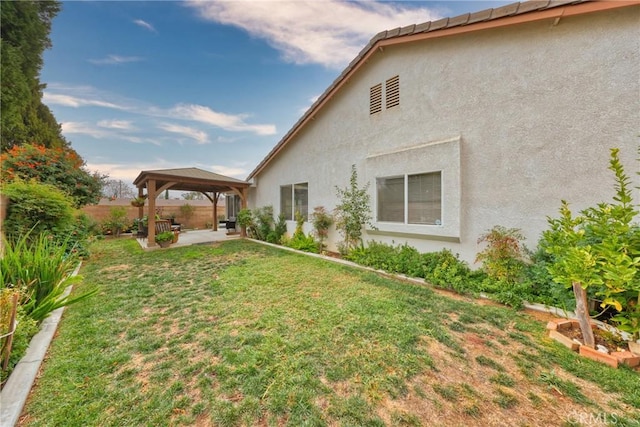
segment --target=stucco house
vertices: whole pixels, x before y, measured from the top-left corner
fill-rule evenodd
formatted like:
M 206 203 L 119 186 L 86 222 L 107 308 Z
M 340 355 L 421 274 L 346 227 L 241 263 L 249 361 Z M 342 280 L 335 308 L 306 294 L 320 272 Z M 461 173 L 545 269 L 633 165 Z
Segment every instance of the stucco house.
M 640 186 L 637 163 L 640 129 L 640 1 L 566 1 L 529 1 L 378 33 L 246 179 L 253 183 L 248 195 L 249 208 L 271 205 L 292 220 L 296 209 L 309 216 L 316 205 L 331 210 L 337 205 L 336 187 L 348 187 L 352 164 L 357 169 L 360 186 L 369 185 L 375 229 L 367 228 L 363 239 L 399 244 L 406 243 L 424 252 L 449 248 L 471 263 L 478 251 L 478 237 L 495 225 L 520 228 L 527 237 L 527 244 L 534 248 L 547 223 L 547 216 L 557 216 L 561 199 L 568 200 L 575 212 L 613 197 L 613 175 L 607 168 L 610 148 L 619 147 L 622 161 L 635 186 Z M 328 247 L 333 250 L 342 237 L 332 229 Z

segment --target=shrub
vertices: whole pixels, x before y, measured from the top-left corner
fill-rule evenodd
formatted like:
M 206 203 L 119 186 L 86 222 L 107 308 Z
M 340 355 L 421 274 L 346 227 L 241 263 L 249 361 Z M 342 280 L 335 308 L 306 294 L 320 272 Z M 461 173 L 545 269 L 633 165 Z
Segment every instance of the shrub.
M 304 218 L 299 212 L 296 212 L 296 228 L 292 237 L 287 243 L 287 246 L 291 247 L 295 249 L 304 251 L 308 252 L 319 253 L 320 249 L 319 244 L 317 243 L 312 235 L 305 235 L 303 230 Z
M 180 212 L 183 218 L 184 218 L 185 227 L 185 229 L 187 224 L 193 215 L 195 211 L 195 207 L 189 204 L 190 203 L 184 203 L 186 204 L 180 206 Z
M 114 206 L 110 208 L 110 212 L 109 216 L 103 223 L 103 227 L 107 230 L 114 236 L 119 236 L 123 230 L 127 229 L 131 225 L 127 217 L 127 212 L 125 208 L 121 206 Z
M 256 239 L 264 241 L 267 241 L 271 234 L 271 240 L 275 237 L 272 233 L 274 228 L 273 205 L 268 205 L 260 208 L 256 208 L 253 212 L 254 223 L 253 230 Z M 270 243 L 278 243 L 273 241 Z
M 435 285 L 438 286 L 455 290 L 459 292 L 468 292 L 474 290 L 468 281 L 471 274 L 471 270 L 465 262 L 460 260 L 457 254 L 454 255 L 448 248 L 441 251 L 422 255 L 426 265 L 423 270 L 425 279 Z
M 362 245 L 353 249 L 347 254 L 345 255 L 345 259 L 373 268 L 391 272 L 391 267 L 393 263 L 392 259 L 396 257 L 397 251 L 392 245 L 374 241 L 368 241 L 366 247 Z
M 252 211 L 246 208 L 239 210 L 237 217 L 237 224 L 241 226 L 248 233 L 250 237 L 254 237 L 252 233 L 254 228 L 254 221 Z
M 520 242 L 525 239 L 519 229 L 513 228 L 507 228 L 497 225 L 478 238 L 478 244 L 486 243 L 484 250 L 478 253 L 476 257 L 476 262 L 482 262 L 482 267 L 489 277 L 506 284 L 513 284 L 521 281 L 527 258 L 526 247 Z
M 370 197 L 368 193 L 368 184 L 361 188 L 358 187 L 356 166 L 352 164 L 350 182 L 349 187 L 343 189 L 336 187 L 337 195 L 340 201 L 335 210 L 335 221 L 336 227 L 342 235 L 344 240 L 342 245 L 340 245 L 341 251 L 346 253 L 362 245 L 362 230 L 365 224 L 375 229 L 371 222 L 372 219 L 370 205 Z
M 42 233 L 48 233 L 56 235 L 66 235 L 72 230 L 75 221 L 74 216 L 73 200 L 67 195 L 53 186 L 35 181 L 28 182 L 17 180 L 7 184 L 3 188 L 3 192 L 9 199 L 6 216 L 3 226 L 6 237 L 10 240 L 14 240 L 26 235 L 36 236 Z
M 1 164 L 0 171 L 3 181 L 8 182 L 19 180 L 35 180 L 44 184 L 48 184 L 58 189 L 69 197 L 74 207 L 78 207 L 99 202 L 102 188 L 106 177 L 95 173 L 88 172 L 84 167 L 84 163 L 75 151 L 65 148 L 47 148 L 41 145 L 26 145 L 15 146 L 0 156 Z
M 524 282 L 524 273 L 527 265 L 528 255 L 526 247 L 520 242 L 525 239 L 519 229 L 500 226 L 495 226 L 477 239 L 479 244 L 486 243 L 485 248 L 476 255 L 476 262 L 482 262 L 482 269 L 488 276 L 481 282 L 478 290 L 492 294 L 493 298 L 503 303 L 516 307 L 522 306 L 522 302 L 529 294 L 529 284 Z
M 320 249 L 323 250 L 325 246 L 324 243 L 325 239 L 328 237 L 328 233 L 329 227 L 334 223 L 333 217 L 327 212 L 323 206 L 314 207 L 314 211 L 311 217 L 312 223 L 314 228 L 315 234 L 319 242 Z
M 286 220 L 284 214 L 279 214 L 278 219 L 275 224 L 271 239 L 275 243 L 281 244 L 285 235 L 287 231 L 287 227 Z

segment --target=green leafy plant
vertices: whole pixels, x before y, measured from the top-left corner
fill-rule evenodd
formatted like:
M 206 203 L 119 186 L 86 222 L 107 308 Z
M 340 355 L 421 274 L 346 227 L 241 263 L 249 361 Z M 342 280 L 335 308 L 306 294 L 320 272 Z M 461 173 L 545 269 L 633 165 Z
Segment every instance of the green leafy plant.
M 247 232 L 253 228 L 254 222 L 252 211 L 250 209 L 244 208 L 239 211 L 237 215 L 237 224 L 241 226 L 242 230 L 242 236 L 246 236 Z
M 271 243 L 277 243 L 272 233 L 274 228 L 274 213 L 272 204 L 255 209 L 253 212 L 254 224 L 253 229 L 255 236 L 258 240 L 267 241 Z
M 186 203 L 182 205 L 181 205 L 179 209 L 181 214 L 184 219 L 185 226 L 186 228 L 186 225 L 192 217 L 195 212 L 195 207 L 189 204 L 190 203 Z
M 316 236 L 319 242 L 320 249 L 324 250 L 325 246 L 324 241 L 328 238 L 329 227 L 333 224 L 334 220 L 333 218 L 326 210 L 323 206 L 318 206 L 314 208 L 314 211 L 311 216 L 311 221 L 313 225 Z
M 526 250 L 522 242 L 525 238 L 519 229 L 515 228 L 506 228 L 502 226 L 496 225 L 478 238 L 478 244 L 486 244 L 486 247 L 476 255 L 476 262 L 482 262 L 482 267 L 488 276 L 496 280 L 510 284 L 518 282 L 522 280 L 522 275 L 527 257 Z
M 8 198 L 10 202 L 7 208 L 7 212 L 3 227 L 4 234 L 9 240 L 18 239 L 22 236 L 28 235 L 34 237 L 42 233 L 49 233 L 55 235 L 67 235 L 73 227 L 75 220 L 74 216 L 75 212 L 72 199 L 67 195 L 50 184 L 44 184 L 34 180 L 28 181 L 16 180 L 3 186 L 2 191 Z
M 370 196 L 368 193 L 368 184 L 361 188 L 358 185 L 358 179 L 355 165 L 352 165 L 351 170 L 350 183 L 348 187 L 344 188 L 335 187 L 339 199 L 339 203 L 335 209 L 335 221 L 336 227 L 343 237 L 342 251 L 346 253 L 362 245 L 362 230 L 365 225 L 368 225 L 375 230 L 375 226 L 371 222 L 372 218 L 370 204 Z
M 172 241 L 174 237 L 174 233 L 171 231 L 166 231 L 159 233 L 155 236 L 155 240 L 157 243 L 168 242 Z
M 621 328 L 633 334 L 634 339 L 638 339 L 640 332 L 640 226 L 631 222 L 638 213 L 633 203 L 629 186 L 630 181 L 619 160 L 619 149 L 611 149 L 610 170 L 614 171 L 616 193 L 613 199 L 615 203 L 602 203 L 582 211 L 579 215 L 574 217 L 566 201 L 562 201 L 559 218 L 549 218 L 550 229 L 543 233 L 547 250 L 554 258 L 554 262 L 548 268 L 555 282 L 573 289 L 576 299 L 576 311 L 586 345 L 593 346 L 594 342 L 587 311 L 587 291 L 591 290 L 601 301 L 601 308 L 612 307 L 619 313 L 614 318 Z
M 273 240 L 274 243 L 282 243 L 284 237 L 287 231 L 286 219 L 284 214 L 279 214 L 274 226 L 273 235 L 269 241 Z
M 68 286 L 81 280 L 81 276 L 71 276 L 72 272 L 77 265 L 78 259 L 68 247 L 67 243 L 59 244 L 47 235 L 41 234 L 31 239 L 28 232 L 15 242 L 4 241 L 4 254 L 0 261 L 0 289 L 11 288 L 19 289 L 22 295 L 21 306 L 27 315 L 38 322 L 42 321 L 51 312 L 57 308 L 78 302 L 93 294 L 92 292 L 73 297 L 63 295 Z
M 137 207 L 142 207 L 145 205 L 146 197 L 147 196 L 140 196 L 132 199 L 130 203 L 131 203 L 132 206 Z
M 312 235 L 305 235 L 303 229 L 304 221 L 304 217 L 298 212 L 296 212 L 296 228 L 292 237 L 287 243 L 287 246 L 291 247 L 295 249 L 304 251 L 308 252 L 319 253 L 319 244 L 317 243 Z
M 103 222 L 103 228 L 109 231 L 111 235 L 116 237 L 120 236 L 121 232 L 129 227 L 130 223 L 127 217 L 127 212 L 125 208 L 121 206 L 112 206 L 110 209 L 110 213 L 108 218 Z

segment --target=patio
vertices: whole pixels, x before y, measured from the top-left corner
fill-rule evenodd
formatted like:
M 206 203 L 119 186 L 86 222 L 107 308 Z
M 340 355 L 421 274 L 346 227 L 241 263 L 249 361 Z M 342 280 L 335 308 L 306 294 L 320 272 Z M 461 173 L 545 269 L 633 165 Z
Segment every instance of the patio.
M 240 238 L 240 233 L 227 234 L 226 229 L 221 229 L 216 231 L 208 229 L 202 230 L 189 230 L 180 232 L 178 242 L 172 244 L 170 248 L 201 244 L 209 244 Z M 136 238 L 137 241 L 144 250 L 150 250 L 160 249 L 160 246 L 147 247 L 147 238 Z

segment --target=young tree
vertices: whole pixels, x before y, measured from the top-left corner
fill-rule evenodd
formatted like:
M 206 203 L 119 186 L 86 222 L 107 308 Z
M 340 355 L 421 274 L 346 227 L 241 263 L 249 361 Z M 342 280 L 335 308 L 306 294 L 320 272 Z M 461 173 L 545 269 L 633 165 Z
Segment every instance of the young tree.
M 371 222 L 372 218 L 370 204 L 370 197 L 368 193 L 368 184 L 361 188 L 358 187 L 358 181 L 356 167 L 352 164 L 351 171 L 350 183 L 349 187 L 342 189 L 336 186 L 337 195 L 340 201 L 335 210 L 335 222 L 336 228 L 342 235 L 344 240 L 342 249 L 347 253 L 358 246 L 362 244 L 362 228 L 366 224 L 375 229 L 375 227 Z
M 594 347 L 594 341 L 587 308 L 587 291 L 593 290 L 594 295 L 600 299 L 602 308 L 613 307 L 619 314 L 613 318 L 620 324 L 621 329 L 628 331 L 637 339 L 640 331 L 640 226 L 632 222 L 638 213 L 633 203 L 630 187 L 630 180 L 624 171 L 618 156 L 619 149 L 612 149 L 609 169 L 614 172 L 616 194 L 613 198 L 614 203 L 601 203 L 594 207 L 589 208 L 574 217 L 566 201 L 562 201 L 559 219 L 549 219 L 551 229 L 543 233 L 544 244 L 548 253 L 552 254 L 554 258 L 549 270 L 555 282 L 572 288 L 576 299 L 576 313 L 587 346 Z

